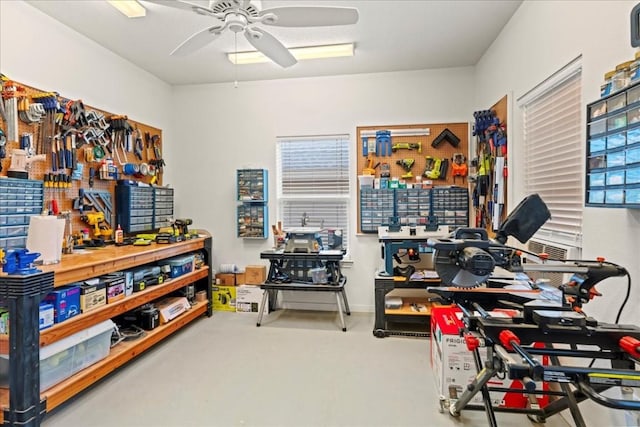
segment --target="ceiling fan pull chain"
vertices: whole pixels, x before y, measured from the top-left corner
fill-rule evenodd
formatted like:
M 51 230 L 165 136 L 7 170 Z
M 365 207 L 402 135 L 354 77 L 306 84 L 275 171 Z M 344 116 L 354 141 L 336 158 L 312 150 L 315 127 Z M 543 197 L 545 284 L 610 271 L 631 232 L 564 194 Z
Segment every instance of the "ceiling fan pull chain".
M 234 67 L 235 79 L 234 84 L 234 88 L 238 88 L 238 71 L 237 56 L 238 52 L 237 45 L 237 33 L 234 33 L 234 48 L 235 56 Z

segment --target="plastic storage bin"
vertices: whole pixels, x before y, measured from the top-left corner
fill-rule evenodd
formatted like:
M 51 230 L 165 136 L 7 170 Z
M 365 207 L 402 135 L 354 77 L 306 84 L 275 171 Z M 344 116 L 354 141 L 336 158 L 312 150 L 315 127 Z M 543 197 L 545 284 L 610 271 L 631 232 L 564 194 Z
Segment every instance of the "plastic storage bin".
M 43 391 L 63 381 L 78 372 L 103 359 L 109 355 L 112 331 L 115 324 L 110 320 L 102 322 L 40 349 L 40 391 Z M 0 386 L 8 387 L 9 371 L 9 363 L 8 354 L 0 355 Z
M 166 263 L 171 267 L 170 276 L 172 278 L 176 278 L 188 273 L 194 271 L 194 262 L 195 258 L 194 255 L 184 256 L 176 257 L 165 260 Z

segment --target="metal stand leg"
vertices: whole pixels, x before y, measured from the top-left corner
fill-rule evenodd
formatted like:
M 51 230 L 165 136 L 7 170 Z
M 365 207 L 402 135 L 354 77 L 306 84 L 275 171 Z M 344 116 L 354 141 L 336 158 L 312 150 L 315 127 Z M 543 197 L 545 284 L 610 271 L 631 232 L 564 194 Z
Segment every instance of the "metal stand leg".
M 344 304 L 345 313 L 348 315 L 350 315 L 350 309 L 348 303 L 347 297 L 344 289 L 343 287 L 340 293 L 341 293 Z
M 342 305 L 341 300 L 341 295 L 337 292 L 335 292 L 337 305 L 341 323 L 343 333 L 344 332 L 346 332 L 346 327 L 344 318 Z
M 568 402 L 567 406 L 577 427 L 586 427 L 586 424 L 584 420 L 578 407 L 577 401 L 575 396 L 568 383 L 559 383 L 562 391 L 566 394 L 566 398 Z M 551 363 L 556 366 L 560 366 L 560 362 L 558 356 L 550 356 Z
M 264 289 L 263 291 L 263 295 L 262 300 L 258 308 L 259 312 L 257 323 L 256 327 L 260 327 L 263 315 L 264 310 L 265 308 L 269 309 L 266 306 L 266 302 L 268 294 L 268 290 Z
M 485 403 L 485 407 L 487 410 L 487 415 L 489 418 L 490 425 L 496 426 L 495 414 L 493 412 L 490 399 L 486 385 L 489 380 L 494 376 L 497 371 L 494 369 L 490 369 L 484 366 L 478 373 L 473 381 L 462 394 L 458 400 L 452 403 L 449 409 L 450 414 L 456 417 L 460 415 L 461 411 L 471 400 L 478 392 L 482 392 Z M 479 356 L 476 349 L 474 356 L 479 362 Z M 486 408 L 488 404 L 490 408 Z
M 495 413 L 492 404 L 490 394 L 486 385 L 488 380 L 481 384 L 480 390 L 482 395 L 488 422 L 491 427 L 497 427 L 497 421 L 495 417 Z M 479 372 L 483 369 L 482 362 L 478 349 L 475 349 L 473 353 L 475 365 L 478 372 Z

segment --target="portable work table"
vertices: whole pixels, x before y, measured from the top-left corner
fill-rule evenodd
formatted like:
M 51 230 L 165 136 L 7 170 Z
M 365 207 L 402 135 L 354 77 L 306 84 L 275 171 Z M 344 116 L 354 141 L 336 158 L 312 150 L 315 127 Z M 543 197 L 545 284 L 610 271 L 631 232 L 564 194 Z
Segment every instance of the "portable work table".
M 350 311 L 345 291 L 346 277 L 342 275 L 340 268 L 340 261 L 344 258 L 341 250 L 335 250 L 321 251 L 317 253 L 288 253 L 274 250 L 261 252 L 260 258 L 269 260 L 270 266 L 265 283 L 260 286 L 265 291 L 260 305 L 257 326 L 261 325 L 264 307 L 269 294 L 270 298 L 269 311 L 275 309 L 278 291 L 330 292 L 335 293 L 342 331 L 346 331 L 346 327 L 343 312 L 350 316 Z M 310 270 L 324 267 L 327 275 L 327 283 L 313 283 Z

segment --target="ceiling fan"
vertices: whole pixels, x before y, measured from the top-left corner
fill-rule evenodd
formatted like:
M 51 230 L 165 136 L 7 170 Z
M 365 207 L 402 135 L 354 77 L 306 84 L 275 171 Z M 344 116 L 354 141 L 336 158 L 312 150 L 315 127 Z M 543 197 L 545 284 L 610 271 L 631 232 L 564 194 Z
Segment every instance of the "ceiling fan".
M 170 55 L 183 56 L 192 53 L 212 42 L 227 29 L 236 34 L 243 32 L 246 38 L 251 45 L 274 62 L 285 68 L 294 65 L 297 61 L 285 46 L 270 33 L 259 27 L 259 25 L 267 25 L 283 27 L 312 27 L 346 25 L 355 24 L 359 17 L 357 9 L 345 7 L 300 6 L 291 6 L 277 7 L 261 10 L 256 3 L 249 0 L 211 0 L 208 7 L 198 4 L 180 0 L 145 0 L 154 3 L 185 10 L 189 10 L 201 15 L 210 16 L 216 19 L 215 24 L 192 35 L 176 48 Z

